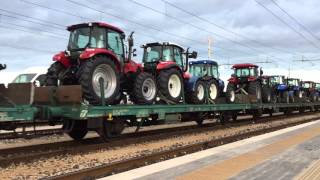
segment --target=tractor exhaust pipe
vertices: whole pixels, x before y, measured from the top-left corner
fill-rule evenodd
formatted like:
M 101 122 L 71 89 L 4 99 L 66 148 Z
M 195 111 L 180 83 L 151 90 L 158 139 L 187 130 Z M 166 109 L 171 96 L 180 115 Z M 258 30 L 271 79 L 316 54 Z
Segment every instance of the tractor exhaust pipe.
M 137 49 L 133 49 L 134 44 L 134 40 L 133 38 L 134 30 L 129 36 L 127 40 L 128 42 L 128 50 L 129 48 L 128 52 L 128 56 L 127 61 L 130 61 L 132 58 L 132 56 L 136 56 L 135 52 L 136 50 Z
M 196 59 L 197 57 L 197 53 L 198 52 L 194 51 L 191 53 L 189 53 L 189 48 L 188 48 L 185 54 L 186 54 L 186 64 L 185 62 L 186 65 L 184 69 L 184 72 L 187 72 L 188 70 L 188 68 L 189 64 L 188 66 L 189 58 L 191 58 Z

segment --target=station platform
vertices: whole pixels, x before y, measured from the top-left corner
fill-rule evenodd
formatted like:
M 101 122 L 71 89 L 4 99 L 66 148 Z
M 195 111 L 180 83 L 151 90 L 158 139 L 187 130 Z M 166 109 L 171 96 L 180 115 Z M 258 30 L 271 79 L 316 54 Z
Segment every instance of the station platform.
M 284 129 L 270 133 L 250 138 L 203 151 L 179 157 L 158 163 L 139 168 L 107 177 L 102 178 L 106 180 L 121 179 L 136 179 L 143 180 L 166 179 L 197 180 L 212 179 L 216 180 L 223 179 L 238 179 L 242 180 L 255 179 L 268 179 L 272 180 L 277 179 L 320 179 L 320 120 L 316 121 Z

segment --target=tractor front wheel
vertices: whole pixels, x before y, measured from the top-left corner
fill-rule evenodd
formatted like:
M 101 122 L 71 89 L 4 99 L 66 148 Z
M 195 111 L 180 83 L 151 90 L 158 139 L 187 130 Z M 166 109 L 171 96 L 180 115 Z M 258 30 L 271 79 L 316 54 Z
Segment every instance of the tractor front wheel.
M 218 100 L 217 99 L 219 96 L 219 88 L 218 83 L 214 80 L 210 80 L 207 85 L 208 93 L 209 98 L 208 96 L 208 98 L 212 101 Z
M 59 74 L 65 70 L 65 67 L 59 62 L 54 62 L 49 68 L 46 74 L 45 85 L 48 86 L 58 86 Z
M 249 83 L 248 92 L 250 95 L 254 95 L 256 98 L 257 102 L 261 102 L 262 98 L 261 85 L 259 81 L 254 81 Z
M 153 104 L 153 103 L 155 100 L 157 93 L 157 88 L 156 83 L 154 77 L 150 74 L 145 72 L 141 72 L 136 78 L 134 84 L 133 90 L 131 93 L 131 100 L 136 104 Z
M 187 93 L 186 97 L 187 102 L 195 104 L 201 104 L 205 102 L 206 86 L 206 85 L 203 81 L 199 80 L 195 83 L 194 90 L 190 90 L 192 91 Z
M 178 103 L 181 99 L 183 91 L 183 81 L 181 72 L 178 69 L 172 68 L 171 69 L 163 70 L 158 74 L 157 81 L 158 87 L 161 94 L 168 100 L 174 103 Z
M 228 103 L 234 103 L 236 99 L 235 86 L 234 84 L 230 84 L 230 82 L 227 86 L 226 93 L 226 99 Z
M 101 83 L 103 80 L 104 99 L 106 104 L 114 104 L 117 99 L 119 95 L 120 84 L 119 73 L 114 63 L 110 58 L 102 56 L 97 56 L 90 59 L 86 61 L 87 62 L 82 63 L 79 71 L 79 82 L 82 87 L 83 95 L 86 100 L 91 104 L 97 105 L 102 103 L 101 94 L 102 96 L 101 89 Z

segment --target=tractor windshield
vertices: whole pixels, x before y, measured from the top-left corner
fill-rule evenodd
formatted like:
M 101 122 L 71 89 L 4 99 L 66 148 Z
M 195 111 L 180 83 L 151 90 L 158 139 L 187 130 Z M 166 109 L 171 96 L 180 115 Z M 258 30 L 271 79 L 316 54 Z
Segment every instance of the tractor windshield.
M 308 82 L 304 82 L 302 85 L 303 88 L 312 88 L 312 83 Z
M 88 47 L 93 48 L 106 48 L 106 32 L 105 28 L 95 27 L 82 27 L 80 28 L 79 28 L 72 30 L 70 35 L 68 49 L 71 50 L 82 50 Z
M 160 60 L 161 58 L 161 56 L 162 46 L 149 46 L 144 49 L 144 53 L 143 62 L 155 62 Z
M 173 48 L 170 46 L 164 46 L 156 45 L 154 46 L 148 46 L 144 48 L 144 53 L 143 62 L 148 62 L 165 61 L 173 61 L 174 59 L 173 52 Z
M 315 89 L 320 89 L 320 83 L 316 83 L 315 87 L 317 88 Z
M 257 70 L 254 68 L 242 68 L 240 69 L 235 69 L 235 75 L 238 77 L 244 77 L 253 76 L 257 76 Z
M 291 86 L 299 86 L 299 82 L 298 79 L 288 79 L 288 85 Z
M 194 76 L 212 76 L 216 78 L 218 78 L 218 68 L 217 66 L 213 66 L 208 64 L 207 65 L 201 64 L 192 64 L 194 65 L 190 65 L 189 72 L 191 74 Z
M 190 65 L 189 72 L 192 76 L 202 76 L 203 75 L 202 71 L 203 69 L 203 65 Z
M 283 77 L 279 76 L 273 76 L 271 77 L 270 78 L 270 83 L 274 85 L 283 84 Z

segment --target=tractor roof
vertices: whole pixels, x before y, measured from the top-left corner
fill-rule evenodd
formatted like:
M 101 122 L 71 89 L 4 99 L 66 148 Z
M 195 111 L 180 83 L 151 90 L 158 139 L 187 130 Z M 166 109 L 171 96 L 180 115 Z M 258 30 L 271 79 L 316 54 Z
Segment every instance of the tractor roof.
M 72 25 L 67 27 L 67 30 L 70 31 L 74 29 L 82 27 L 95 26 L 102 27 L 114 30 L 115 31 L 120 33 L 124 33 L 124 31 L 123 31 L 119 28 L 109 24 L 101 22 L 87 22 L 89 23 L 84 23 Z
M 238 69 L 245 68 L 256 68 L 260 67 L 254 64 L 248 63 L 244 63 L 242 64 L 236 64 L 231 67 L 235 69 L 236 69 L 240 68 Z
M 270 77 L 286 77 L 283 75 L 270 75 Z
M 314 83 L 316 82 L 310 81 L 301 81 L 304 83 Z
M 169 46 L 174 46 L 178 47 L 182 49 L 185 49 L 183 47 L 175 43 L 171 42 L 161 42 L 163 43 L 159 42 L 155 42 L 151 43 L 147 43 L 141 46 L 141 47 L 152 46 L 163 46 L 161 45 Z
M 216 61 L 210 60 L 198 60 L 196 61 L 190 61 L 189 63 L 190 65 L 195 64 L 208 64 L 216 66 L 218 66 L 218 63 Z

